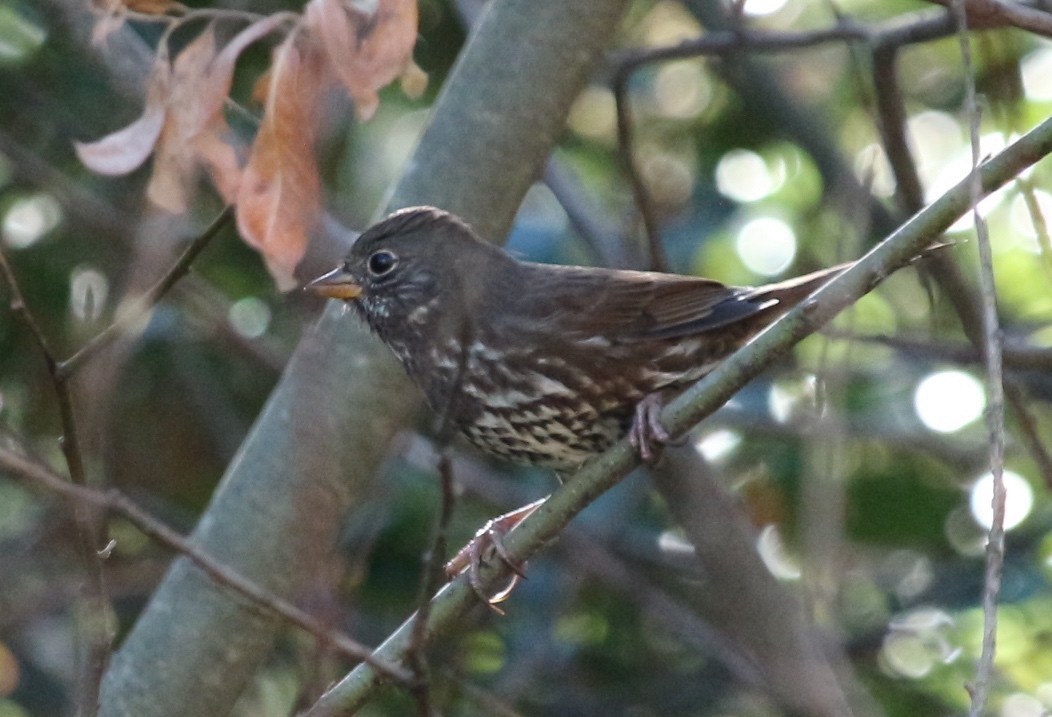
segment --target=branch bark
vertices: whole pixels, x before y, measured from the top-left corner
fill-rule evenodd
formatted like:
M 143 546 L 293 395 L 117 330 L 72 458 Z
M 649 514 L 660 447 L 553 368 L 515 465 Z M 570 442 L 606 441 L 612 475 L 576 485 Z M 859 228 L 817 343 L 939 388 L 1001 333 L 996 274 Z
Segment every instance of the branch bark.
M 333 304 L 301 341 L 279 384 L 228 471 L 192 537 L 202 549 L 271 592 L 292 599 L 312 581 L 317 551 L 333 551 L 341 519 L 372 482 L 391 438 L 418 407 L 417 396 L 385 350 Z M 619 21 L 626 1 L 509 0 L 492 5 L 473 35 L 435 107 L 433 118 L 392 196 L 389 208 L 425 203 L 438 205 L 462 215 L 490 240 L 504 236 L 527 188 L 535 180 L 563 125 L 565 115 Z M 226 714 L 265 656 L 278 625 L 221 591 L 185 559 L 176 562 L 116 656 L 103 684 L 101 715 L 147 717 Z

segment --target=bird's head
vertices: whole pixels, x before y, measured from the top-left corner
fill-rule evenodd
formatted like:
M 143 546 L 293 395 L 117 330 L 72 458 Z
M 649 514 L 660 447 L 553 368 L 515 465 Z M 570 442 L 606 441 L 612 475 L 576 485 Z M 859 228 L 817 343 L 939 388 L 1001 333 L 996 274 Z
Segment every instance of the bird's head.
M 306 288 L 320 295 L 353 303 L 372 328 L 383 335 L 393 326 L 415 325 L 421 327 L 470 308 L 478 287 L 500 266 L 512 261 L 503 251 L 484 242 L 457 216 L 432 207 L 414 207 L 399 211 L 365 231 L 357 240 L 341 265 L 309 283 Z

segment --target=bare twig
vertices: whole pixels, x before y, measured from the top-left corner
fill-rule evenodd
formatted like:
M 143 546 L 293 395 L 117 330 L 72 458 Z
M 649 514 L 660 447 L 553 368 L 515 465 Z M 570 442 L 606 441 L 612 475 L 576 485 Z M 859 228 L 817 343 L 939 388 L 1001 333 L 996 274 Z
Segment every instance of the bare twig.
M 954 0 L 929 0 L 950 9 L 958 19 L 958 23 L 968 28 L 1016 27 L 1043 36 L 1052 37 L 1052 15 L 1040 9 L 1028 7 L 1018 2 L 1005 2 L 1001 0 L 965 0 L 961 2 Z
M 990 467 L 993 478 L 993 516 L 987 542 L 983 597 L 984 625 L 981 654 L 976 669 L 975 679 L 969 690 L 972 700 L 970 717 L 980 717 L 985 711 L 996 646 L 997 624 L 997 605 L 1000 592 L 1004 558 L 1004 517 L 1006 497 L 1003 478 L 1005 437 L 1003 372 L 1001 350 L 1001 334 L 998 320 L 990 243 L 986 224 L 978 205 L 983 194 L 979 168 L 980 158 L 979 111 L 976 96 L 967 16 L 970 10 L 964 0 L 956 0 L 951 7 L 958 24 L 966 88 L 965 109 L 969 119 L 972 166 L 969 182 L 980 260 L 980 297 L 982 313 L 984 363 L 986 369 L 987 403 L 986 416 L 990 438 Z
M 894 69 L 895 56 L 894 45 L 877 45 L 874 50 L 874 64 L 880 71 L 875 78 L 875 83 L 885 151 L 896 179 L 900 204 L 907 213 L 918 211 L 924 206 L 923 188 L 906 140 L 905 129 L 905 110 Z M 980 298 L 965 279 L 959 267 L 949 256 L 942 254 L 934 257 L 926 264 L 960 319 L 963 331 L 978 353 L 985 358 L 989 341 L 984 307 Z M 1028 439 L 1024 444 L 1038 465 L 1045 465 L 1049 459 L 1040 441 Z M 1000 386 L 1008 385 L 1017 395 L 1022 395 L 1022 390 L 1013 378 L 1001 376 Z M 998 336 L 998 372 L 1000 375 L 1003 350 Z M 1022 349 L 1022 353 L 1030 353 L 1028 360 L 1036 358 L 1031 352 Z M 1005 354 L 1016 358 L 1017 352 L 1012 350 Z M 1026 418 L 1021 416 L 1021 425 L 1025 425 Z
M 769 53 L 808 48 L 835 42 L 866 43 L 878 48 L 895 48 L 942 38 L 953 34 L 957 27 L 950 13 L 935 11 L 921 11 L 899 17 L 881 24 L 861 24 L 848 17 L 838 17 L 835 26 L 806 31 L 788 32 L 759 31 L 737 26 L 732 29 L 710 32 L 704 36 L 667 47 L 620 50 L 611 54 L 609 59 L 616 72 L 624 71 L 630 73 L 643 66 L 652 63 L 710 55 L 724 55 L 747 51 L 753 53 Z M 969 29 L 987 29 L 1014 25 L 1008 14 L 987 17 L 969 16 Z M 1034 13 L 1048 21 L 1052 16 L 1045 12 L 1028 7 L 1025 3 L 1011 3 L 1013 8 L 1028 13 Z
M 78 550 L 88 579 L 84 588 L 84 596 L 89 605 L 89 620 L 83 621 L 87 654 L 78 701 L 85 714 L 94 715 L 98 708 L 98 697 L 102 676 L 109 662 L 112 640 L 109 619 L 111 611 L 106 595 L 101 551 L 106 542 L 105 523 L 101 514 L 83 504 L 76 504 L 73 511 L 78 533 Z M 12 309 L 29 329 L 43 357 L 53 385 L 59 409 L 62 429 L 60 443 L 72 484 L 86 488 L 87 479 L 79 443 L 71 391 L 68 381 L 62 376 L 54 354 L 46 337 L 26 303 L 14 273 L 2 251 L 0 251 L 0 271 L 9 287 Z
M 412 638 L 405 655 L 405 662 L 413 672 L 415 681 L 411 688 L 420 717 L 432 716 L 430 673 L 426 651 L 429 635 L 428 622 L 430 614 L 432 597 L 444 581 L 448 528 L 452 515 L 455 499 L 452 467 L 446 450 L 439 455 L 438 466 L 442 498 L 439 514 L 436 522 L 431 549 L 424 559 L 416 613 L 412 628 Z M 473 324 L 466 320 L 460 327 L 460 350 L 451 395 L 456 395 L 456 389 L 461 385 L 469 359 L 470 348 L 473 344 Z M 452 417 L 455 407 L 453 401 L 448 401 L 438 419 L 437 435 L 443 445 L 447 445 L 454 429 Z
M 76 505 L 87 506 L 119 515 L 153 540 L 185 556 L 215 582 L 246 598 L 253 604 L 304 630 L 350 659 L 365 661 L 389 679 L 408 686 L 413 676 L 403 668 L 372 656 L 372 650 L 349 637 L 328 627 L 320 621 L 281 598 L 267 591 L 199 549 L 186 538 L 146 511 L 117 489 L 102 489 L 71 484 L 45 465 L 7 446 L 0 446 L 0 467 L 32 487 L 42 488 Z
M 1005 382 L 1004 389 L 1006 400 L 1011 407 L 1019 427 L 1021 438 L 1034 461 L 1048 489 L 1052 491 L 1052 457 L 1047 448 L 1047 443 L 1040 438 L 1035 418 L 1027 407 L 1024 394 L 1017 384 L 1013 382 Z
M 827 328 L 822 333 L 829 338 L 879 344 L 900 351 L 928 357 L 935 360 L 966 364 L 974 364 L 983 362 L 983 357 L 973 345 L 957 341 L 942 341 L 901 336 L 869 334 L 859 334 L 839 329 Z M 1004 368 L 1019 371 L 1052 371 L 1052 349 L 1044 347 L 1009 343 L 1002 347 Z
M 179 280 L 189 272 L 191 264 L 212 239 L 229 223 L 233 216 L 233 209 L 229 206 L 214 218 L 207 228 L 191 241 L 179 258 L 158 282 L 116 317 L 113 323 L 96 335 L 71 357 L 59 363 L 57 367 L 57 373 L 64 381 L 74 374 L 78 369 L 101 350 L 138 323 L 167 293 Z
M 652 63 L 710 55 L 727 55 L 748 50 L 752 52 L 776 52 L 815 46 L 832 42 L 867 42 L 873 47 L 876 64 L 876 86 L 881 87 L 880 72 L 894 71 L 894 57 L 899 47 L 951 34 L 956 29 L 951 20 L 943 13 L 934 14 L 925 12 L 878 27 L 862 25 L 848 18 L 839 18 L 836 26 L 811 31 L 787 33 L 754 32 L 739 26 L 727 31 L 717 32 L 670 47 L 626 50 L 611 56 L 613 90 L 616 102 L 619 152 L 622 164 L 630 182 L 651 252 L 651 269 L 664 270 L 666 262 L 653 201 L 636 161 L 628 84 L 633 73 L 641 67 Z M 1010 24 L 1006 18 L 999 21 L 987 19 L 977 26 L 986 27 Z M 894 122 L 889 127 L 897 126 L 902 123 Z M 893 92 L 896 83 L 890 83 Z
M 445 580 L 444 566 L 446 558 L 448 529 L 452 516 L 455 500 L 452 466 L 447 449 L 439 454 L 438 467 L 442 500 L 430 551 L 425 556 L 411 643 L 404 660 L 414 674 L 415 683 L 410 689 L 417 703 L 417 709 L 419 717 L 430 717 L 434 712 L 431 702 L 430 672 L 426 652 L 429 635 L 428 624 L 432 597 Z
M 545 167 L 544 181 L 566 213 L 570 224 L 593 255 L 593 260 L 604 266 L 616 268 L 632 268 L 638 266 L 635 246 L 628 246 L 621 239 L 616 225 L 602 216 L 604 212 L 589 199 L 580 183 L 566 163 L 553 156 Z
M 1017 184 L 1026 204 L 1036 236 L 1040 252 L 1046 271 L 1052 274 L 1052 242 L 1045 217 L 1036 196 L 1033 185 L 1029 178 L 1021 177 Z
M 650 256 L 650 269 L 656 271 L 667 271 L 667 262 L 661 239 L 652 198 L 647 188 L 641 172 L 636 163 L 630 104 L 627 88 L 634 67 L 627 63 L 620 66 L 613 76 L 613 89 L 616 105 L 619 153 L 624 170 L 628 175 L 649 246 Z

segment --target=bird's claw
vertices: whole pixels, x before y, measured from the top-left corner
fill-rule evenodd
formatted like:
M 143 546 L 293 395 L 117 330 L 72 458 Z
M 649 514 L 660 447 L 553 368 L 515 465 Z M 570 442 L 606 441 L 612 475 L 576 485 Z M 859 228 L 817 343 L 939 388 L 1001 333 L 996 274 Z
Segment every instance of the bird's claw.
M 546 499 L 542 499 L 488 521 L 475 535 L 445 566 L 445 571 L 450 580 L 467 570 L 470 587 L 480 599 L 498 614 L 504 613 L 497 605 L 509 598 L 520 579 L 525 579 L 524 565 L 512 558 L 505 545 L 503 539 L 511 530 L 541 505 Z M 485 591 L 480 572 L 483 564 L 495 554 L 514 574 L 507 585 L 491 595 Z
M 633 420 L 629 430 L 628 437 L 630 443 L 638 452 L 642 460 L 646 462 L 654 462 L 660 455 L 661 446 L 670 442 L 672 437 L 662 423 L 660 417 L 663 404 L 661 396 L 656 393 L 646 395 L 636 406 Z

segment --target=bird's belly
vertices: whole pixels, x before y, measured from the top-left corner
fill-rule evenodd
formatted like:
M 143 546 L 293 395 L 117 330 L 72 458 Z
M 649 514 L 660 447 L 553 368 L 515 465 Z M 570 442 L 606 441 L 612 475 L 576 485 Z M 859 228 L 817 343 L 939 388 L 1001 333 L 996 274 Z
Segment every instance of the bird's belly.
M 636 404 L 651 391 L 665 391 L 708 370 L 708 365 L 692 365 L 687 356 L 668 355 L 669 365 L 662 361 L 640 364 L 616 355 L 571 354 L 566 357 L 539 355 L 535 352 L 498 352 L 479 342 L 470 345 L 459 381 L 450 386 L 449 398 L 429 394 L 433 407 L 449 404 L 453 420 L 468 440 L 480 450 L 507 460 L 546 467 L 562 472 L 575 469 L 591 457 L 607 449 L 626 434 Z
M 484 408 L 473 419 L 460 424 L 460 430 L 473 445 L 485 452 L 510 461 L 545 467 L 561 472 L 574 470 L 591 457 L 605 450 L 625 433 L 623 420 L 608 417 L 587 419 L 581 416 L 560 412 L 558 407 L 539 403 L 525 410 L 488 410 Z

